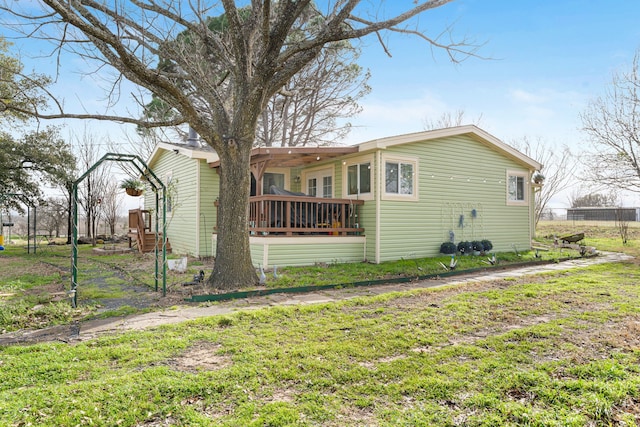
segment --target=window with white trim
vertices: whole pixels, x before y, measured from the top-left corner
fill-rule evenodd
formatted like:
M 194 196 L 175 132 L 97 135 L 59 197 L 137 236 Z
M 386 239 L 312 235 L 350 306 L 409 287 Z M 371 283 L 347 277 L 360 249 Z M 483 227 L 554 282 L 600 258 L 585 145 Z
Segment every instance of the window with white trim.
M 414 195 L 414 164 L 410 163 L 390 161 L 385 161 L 385 192 L 389 194 L 410 195 Z
M 347 195 L 358 195 L 371 193 L 371 162 L 364 162 L 362 163 L 352 164 L 347 167 Z
M 332 197 L 333 191 L 332 176 L 323 176 L 322 179 L 322 183 L 323 197 L 330 198 Z
M 382 198 L 389 200 L 417 200 L 417 195 L 418 191 L 417 186 L 418 163 L 416 158 L 391 156 L 382 154 L 382 163 L 384 167 L 382 172 L 383 188 Z
M 333 178 L 334 168 L 322 168 L 305 172 L 304 175 L 306 179 L 306 191 L 303 187 L 303 191 L 309 196 L 329 198 L 333 197 Z
M 527 185 L 527 174 L 523 172 L 508 172 L 507 177 L 507 202 L 510 204 L 525 204 L 527 201 Z

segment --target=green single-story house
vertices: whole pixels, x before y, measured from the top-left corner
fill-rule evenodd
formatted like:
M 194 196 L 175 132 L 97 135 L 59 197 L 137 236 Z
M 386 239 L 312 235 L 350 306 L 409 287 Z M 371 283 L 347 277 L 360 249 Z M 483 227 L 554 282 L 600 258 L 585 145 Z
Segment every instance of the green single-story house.
M 495 252 L 530 249 L 534 231 L 535 192 L 541 186 L 532 182 L 532 175 L 543 166 L 473 124 L 382 138 L 347 147 L 263 147 L 253 149 L 251 160 L 253 183 L 249 211 L 249 227 L 252 261 L 263 266 L 310 265 L 317 263 L 370 262 L 437 256 L 444 241 L 491 240 Z M 167 232 L 174 253 L 203 257 L 215 256 L 219 183 L 219 158 L 213 149 L 190 140 L 187 144 L 159 143 L 147 164 L 168 187 Z M 152 208 L 150 200 L 145 207 Z

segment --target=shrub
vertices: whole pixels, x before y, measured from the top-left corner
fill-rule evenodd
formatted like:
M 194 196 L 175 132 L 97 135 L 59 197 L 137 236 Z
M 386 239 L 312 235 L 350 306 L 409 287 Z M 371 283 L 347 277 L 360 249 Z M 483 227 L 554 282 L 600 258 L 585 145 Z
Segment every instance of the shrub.
M 492 242 L 488 240 L 484 239 L 486 240 L 482 240 L 481 242 L 483 246 L 483 250 L 486 252 L 490 251 L 493 247 Z
M 483 252 L 485 250 L 482 242 L 480 241 L 472 241 L 472 245 L 473 251 L 479 252 Z
M 462 254 L 470 254 L 473 250 L 473 248 L 471 242 L 467 241 L 462 241 L 458 243 L 457 248 L 458 252 Z
M 455 244 L 452 242 L 444 242 L 443 244 L 442 242 L 440 249 L 440 253 L 444 254 L 449 255 L 455 254 L 457 248 Z

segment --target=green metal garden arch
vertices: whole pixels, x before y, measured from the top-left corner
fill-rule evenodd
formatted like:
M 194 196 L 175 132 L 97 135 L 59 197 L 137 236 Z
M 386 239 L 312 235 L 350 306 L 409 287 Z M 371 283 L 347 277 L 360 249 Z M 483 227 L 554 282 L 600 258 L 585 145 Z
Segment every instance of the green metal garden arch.
M 155 290 L 158 291 L 159 274 L 161 270 L 162 274 L 162 286 L 163 296 L 166 296 L 166 246 L 167 242 L 166 229 L 166 201 L 167 197 L 165 184 L 158 178 L 148 166 L 139 156 L 129 154 L 107 153 L 92 166 L 72 184 L 72 212 L 73 222 L 72 231 L 73 235 L 72 244 L 72 264 L 71 287 L 70 293 L 73 307 L 77 307 L 77 278 L 78 268 L 77 264 L 78 254 L 78 185 L 93 171 L 101 164 L 106 161 L 124 162 L 131 163 L 140 174 L 149 184 L 155 194 L 155 215 L 156 219 L 155 224 L 156 231 L 155 258 Z M 162 200 L 162 241 L 161 248 L 158 247 L 160 204 Z M 162 259 L 161 269 L 159 259 L 160 255 Z
M 27 207 L 27 253 L 31 253 L 31 237 L 33 237 L 33 249 L 34 255 L 36 252 L 37 240 L 36 215 L 37 211 L 36 206 L 33 201 L 29 199 L 26 195 L 19 193 L 2 193 L 0 196 L 0 201 L 6 199 L 7 197 L 16 198 L 23 202 Z M 33 216 L 33 236 L 31 236 L 31 208 L 33 208 L 34 215 Z M 0 227 L 2 227 L 1 223 Z

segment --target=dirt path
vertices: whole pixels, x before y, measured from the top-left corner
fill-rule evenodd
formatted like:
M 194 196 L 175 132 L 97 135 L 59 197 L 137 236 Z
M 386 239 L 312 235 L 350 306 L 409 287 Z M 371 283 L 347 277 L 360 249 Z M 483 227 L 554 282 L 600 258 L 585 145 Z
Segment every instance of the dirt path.
M 160 297 L 160 293 L 150 293 L 153 297 L 140 299 L 141 304 L 158 304 L 159 311 L 142 314 L 81 322 L 33 331 L 21 331 L 0 335 L 0 345 L 20 344 L 50 341 L 75 342 L 89 340 L 102 335 L 132 330 L 141 330 L 167 324 L 173 324 L 203 317 L 226 314 L 239 310 L 285 305 L 311 304 L 333 302 L 363 296 L 371 296 L 385 293 L 460 284 L 480 283 L 482 289 L 503 288 L 506 278 L 522 277 L 544 272 L 560 271 L 608 262 L 616 262 L 631 259 L 632 257 L 617 253 L 604 253 L 597 257 L 577 259 L 558 263 L 513 269 L 506 268 L 495 271 L 464 275 L 442 279 L 426 280 L 409 283 L 373 286 L 369 287 L 334 289 L 301 294 L 276 294 L 217 303 L 210 306 L 191 305 L 185 306 L 184 295 L 179 295 L 180 302 L 184 306 L 167 308 L 177 302 L 175 292 L 171 298 Z M 114 304 L 123 304 L 122 300 L 114 301 Z M 184 293 L 192 293 L 195 291 L 190 289 Z

